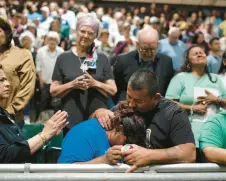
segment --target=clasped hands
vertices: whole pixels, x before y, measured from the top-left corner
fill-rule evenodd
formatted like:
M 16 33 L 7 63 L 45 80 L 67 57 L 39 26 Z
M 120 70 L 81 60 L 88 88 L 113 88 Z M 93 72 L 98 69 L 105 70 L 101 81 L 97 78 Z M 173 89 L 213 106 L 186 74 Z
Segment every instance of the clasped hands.
M 128 173 L 129 172 L 134 172 L 137 168 L 142 167 L 149 165 L 149 162 L 147 158 L 149 157 L 149 153 L 148 149 L 145 148 L 137 145 L 132 145 L 135 147 L 133 148 L 125 151 L 121 151 L 122 146 L 120 145 L 116 145 L 110 148 L 109 148 L 105 154 L 105 163 L 108 164 L 115 165 L 119 162 L 123 160 L 124 163 L 131 165 L 131 167 L 125 171 Z
M 77 89 L 86 90 L 87 90 L 92 87 L 95 87 L 97 82 L 88 72 L 85 72 L 84 74 L 78 77 L 71 82 L 73 88 Z
M 214 96 L 212 93 L 207 90 L 205 90 L 206 96 L 201 96 L 197 98 L 197 102 L 196 103 L 193 107 L 193 111 L 198 113 L 201 114 L 205 114 L 207 110 L 208 105 L 211 104 L 216 104 L 216 103 L 218 99 L 218 97 Z

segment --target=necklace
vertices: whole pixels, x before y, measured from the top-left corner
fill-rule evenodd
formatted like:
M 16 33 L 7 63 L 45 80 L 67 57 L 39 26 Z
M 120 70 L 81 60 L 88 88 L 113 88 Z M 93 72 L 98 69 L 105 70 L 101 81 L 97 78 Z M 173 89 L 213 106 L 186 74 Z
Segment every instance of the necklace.
M 88 66 L 86 62 L 85 64 L 86 57 L 83 61 L 83 63 L 80 57 L 78 57 L 80 62 L 80 68 L 83 72 L 83 73 L 87 71 L 88 70 Z
M 86 57 L 82 57 L 85 59 L 82 61 L 80 56 L 79 58 L 77 51 L 76 46 L 73 50 L 72 48 L 72 51 L 78 58 L 80 62 L 80 68 L 84 74 L 88 69 L 88 66 L 86 62 L 85 64 L 86 60 Z

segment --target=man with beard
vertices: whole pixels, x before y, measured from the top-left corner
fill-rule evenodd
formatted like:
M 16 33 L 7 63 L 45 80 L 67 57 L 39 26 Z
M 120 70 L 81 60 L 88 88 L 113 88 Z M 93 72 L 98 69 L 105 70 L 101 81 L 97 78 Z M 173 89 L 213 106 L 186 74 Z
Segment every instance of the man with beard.
M 33 95 L 35 83 L 35 69 L 33 59 L 31 54 L 28 50 L 22 49 L 17 48 L 19 47 L 12 46 L 11 42 L 12 40 L 12 30 L 10 25 L 8 21 L 2 17 L 0 17 L 0 63 L 3 67 L 5 73 L 10 83 L 10 89 L 11 91 L 9 97 L 3 101 L 0 102 L 0 106 L 5 109 L 10 113 L 8 114 L 14 115 L 16 123 L 19 123 L 19 127 L 23 127 L 24 121 L 24 109 L 27 104 Z

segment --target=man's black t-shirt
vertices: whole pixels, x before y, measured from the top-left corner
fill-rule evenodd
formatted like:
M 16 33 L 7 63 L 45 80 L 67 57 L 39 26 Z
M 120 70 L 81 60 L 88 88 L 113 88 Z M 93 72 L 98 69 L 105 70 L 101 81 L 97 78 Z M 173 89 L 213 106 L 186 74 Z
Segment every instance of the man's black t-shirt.
M 159 102 L 155 109 L 149 112 L 145 113 L 140 113 L 143 118 L 144 118 L 147 129 L 146 130 L 146 140 L 147 146 L 148 148 L 157 149 L 169 148 L 178 145 L 182 144 L 191 143 L 195 144 L 194 137 L 191 128 L 187 113 L 180 108 L 177 104 L 170 100 L 168 100 L 162 97 Z
M 99 108 L 107 108 L 107 98 L 103 95 L 96 89 L 90 88 L 85 91 L 78 89 L 74 89 L 62 98 L 62 110 L 68 111 L 68 119 L 69 123 L 68 127 L 70 128 L 76 124 L 88 119 L 93 112 Z M 78 57 L 71 50 L 61 54 L 57 59 L 52 78 L 53 82 L 55 80 L 60 81 L 64 84 L 69 82 L 82 75 L 83 73 L 80 67 L 81 63 Z M 97 62 L 97 68 L 89 72 L 93 78 L 101 82 L 103 82 L 110 79 L 114 79 L 113 72 L 112 72 L 108 58 L 102 53 L 97 53 L 98 57 Z
M 195 143 L 193 134 L 191 128 L 187 113 L 183 110 L 177 104 L 170 100 L 168 100 L 162 97 L 160 101 L 154 110 L 143 115 L 145 119 L 146 124 L 147 128 L 146 133 L 146 138 L 147 146 L 150 148 L 155 149 L 159 149 L 172 147 L 180 144 L 191 143 Z

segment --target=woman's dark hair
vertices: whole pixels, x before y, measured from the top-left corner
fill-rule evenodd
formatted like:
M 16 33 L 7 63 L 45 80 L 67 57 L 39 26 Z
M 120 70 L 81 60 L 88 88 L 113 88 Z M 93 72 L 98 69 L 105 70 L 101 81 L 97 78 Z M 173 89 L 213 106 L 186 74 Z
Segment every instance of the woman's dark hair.
M 193 36 L 192 44 L 197 44 L 198 42 L 197 41 L 199 37 L 199 35 L 203 35 L 203 33 L 199 31 L 200 32 L 195 33 L 194 38 Z
M 181 71 L 179 72 L 192 72 L 192 69 L 191 64 L 189 60 L 189 54 L 192 49 L 197 47 L 201 48 L 203 48 L 198 45 L 191 45 L 193 46 L 189 47 L 185 53 L 185 62 L 183 66 L 181 67 Z M 209 71 L 208 72 L 208 67 L 206 63 L 205 68 L 205 73 L 208 75 L 209 79 L 212 83 L 216 83 L 217 81 L 216 79 L 215 82 L 212 78 L 212 77 Z
M 54 18 L 52 22 L 50 24 L 49 31 L 52 31 L 52 27 L 53 23 L 59 23 L 59 26 L 61 26 L 60 19 L 58 18 Z M 59 32 L 58 31 L 58 33 L 59 33 Z
M 11 47 L 11 42 L 13 37 L 12 34 L 12 29 L 9 22 L 8 21 L 8 20 L 1 16 L 0 17 L 0 28 L 4 31 L 6 36 L 6 40 L 5 44 L 0 47 L 1 48 L 0 51 L 3 52 L 7 50 Z
M 223 60 L 226 59 L 226 51 L 225 51 L 222 56 L 222 60 L 220 68 L 218 72 L 218 74 L 225 74 L 226 72 L 226 65 L 224 65 Z
M 119 131 L 119 127 L 122 126 L 123 126 L 123 133 L 126 137 L 127 139 L 126 143 L 129 144 L 136 144 L 141 146 L 145 146 L 145 142 L 146 128 L 145 123 L 143 119 L 139 114 L 135 112 L 133 108 L 130 107 L 126 101 L 123 101 L 119 103 L 116 108 L 116 111 L 114 112 L 115 116 L 112 121 L 116 125 L 114 126 L 117 132 L 118 129 Z

